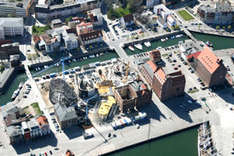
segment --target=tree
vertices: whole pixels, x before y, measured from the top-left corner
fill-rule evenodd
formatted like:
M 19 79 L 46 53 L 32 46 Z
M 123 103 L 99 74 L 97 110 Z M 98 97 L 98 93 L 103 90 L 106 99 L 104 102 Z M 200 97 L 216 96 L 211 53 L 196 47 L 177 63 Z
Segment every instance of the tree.
M 2 73 L 5 69 L 4 65 L 2 64 L 0 64 L 0 72 Z
M 231 24 L 230 26 L 229 24 L 227 28 L 230 30 L 232 28 Z
M 72 20 L 72 16 L 65 18 L 65 22 L 67 23 Z
M 220 29 L 220 26 L 218 24 L 216 27 L 216 30 Z

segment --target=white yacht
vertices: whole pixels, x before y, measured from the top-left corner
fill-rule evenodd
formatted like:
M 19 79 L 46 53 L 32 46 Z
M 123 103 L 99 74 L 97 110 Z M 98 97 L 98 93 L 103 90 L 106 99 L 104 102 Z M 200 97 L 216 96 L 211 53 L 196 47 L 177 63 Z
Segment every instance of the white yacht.
M 151 45 L 152 44 L 148 41 L 149 42 L 144 42 L 144 44 L 146 47 L 150 47 Z
M 134 51 L 135 50 L 133 46 L 129 46 L 128 48 L 132 51 Z
M 134 45 L 137 49 L 142 50 L 143 48 L 141 44 L 138 44 Z

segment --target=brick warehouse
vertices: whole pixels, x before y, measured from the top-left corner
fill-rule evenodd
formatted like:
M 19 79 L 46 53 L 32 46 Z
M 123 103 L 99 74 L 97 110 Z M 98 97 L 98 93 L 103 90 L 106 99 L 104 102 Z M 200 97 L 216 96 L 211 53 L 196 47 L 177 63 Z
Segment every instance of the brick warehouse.
M 173 97 L 182 95 L 184 94 L 185 82 L 185 77 L 181 71 L 176 68 L 170 66 L 170 64 L 166 65 L 164 61 L 162 61 L 160 53 L 160 51 L 156 50 L 151 52 L 150 53 L 150 60 L 144 64 L 140 67 L 140 72 L 141 70 L 142 74 L 153 90 L 162 102 L 163 101 Z
M 188 56 L 187 57 L 188 61 L 192 64 L 191 65 L 195 70 L 203 82 L 209 87 L 211 87 L 221 85 L 226 81 L 225 76 L 226 78 L 227 70 L 225 66 L 224 67 L 223 61 L 216 56 L 211 50 L 209 47 L 205 47 L 203 50 L 192 54 Z

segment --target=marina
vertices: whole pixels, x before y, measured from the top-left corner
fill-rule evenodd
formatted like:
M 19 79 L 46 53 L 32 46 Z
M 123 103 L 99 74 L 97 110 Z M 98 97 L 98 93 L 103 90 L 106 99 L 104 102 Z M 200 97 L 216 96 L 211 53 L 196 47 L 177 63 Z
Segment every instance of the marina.
M 160 138 L 148 143 L 137 146 L 133 148 L 124 150 L 119 153 L 114 153 L 110 155 L 114 155 L 126 155 L 140 155 L 145 154 L 146 150 L 148 151 L 148 154 L 152 152 L 156 152 L 160 156 L 168 155 L 172 155 L 176 153 L 186 156 L 188 155 L 193 156 L 197 155 L 197 128 L 193 128 L 188 130 L 187 130 L 165 137 Z M 5 94 L 6 96 L 10 90 L 11 92 L 8 97 L 4 98 L 9 100 L 9 99 L 14 91 L 18 88 L 19 83 L 26 80 L 26 75 L 25 74 L 21 75 L 18 75 L 16 79 L 10 87 L 9 91 Z M 98 58 L 85 59 L 81 62 L 76 62 L 72 61 L 70 64 L 66 64 L 65 68 L 68 69 L 81 65 L 87 64 L 86 61 L 89 62 L 102 61 L 102 57 Z M 157 44 L 163 47 L 164 47 L 172 45 L 177 38 L 172 39 L 168 39 L 168 41 L 162 43 L 162 42 Z M 44 75 L 45 73 L 60 72 L 61 72 L 61 67 L 60 65 L 56 65 L 56 67 L 52 69 L 47 69 L 49 70 L 42 74 Z M 215 43 L 217 42 L 221 42 L 218 37 L 216 42 L 211 41 L 214 45 L 214 48 L 217 44 Z M 171 150 L 164 150 L 166 149 L 164 148 L 168 146 L 168 144 L 170 144 L 172 148 L 169 149 Z M 105 59 L 109 59 L 113 57 L 117 57 L 116 53 L 114 56 L 108 57 Z M 178 142 L 175 140 L 181 140 L 181 144 L 177 146 Z M 151 47 L 149 47 L 149 49 L 153 47 L 155 43 L 153 41 Z M 3 96 L 0 96 L 1 102 L 3 98 L 4 100 Z M 135 49 L 135 52 L 139 52 L 139 50 Z M 161 45 L 165 43 L 167 43 L 167 45 Z M 143 46 L 143 50 L 147 48 Z M 233 46 L 230 43 L 229 46 Z M 185 146 L 188 145 L 189 147 Z M 13 89 L 10 88 L 13 87 Z
M 177 44 L 178 44 L 179 41 L 183 41 L 190 38 L 188 38 L 188 37 L 182 34 L 177 34 L 180 36 L 173 38 L 175 39 L 169 39 L 168 37 L 162 38 L 163 40 L 162 42 L 161 39 L 156 39 L 149 41 L 146 42 L 150 42 L 151 46 L 147 47 L 148 46 L 142 46 L 142 49 L 135 48 L 135 50 L 134 51 L 129 49 L 129 46 L 124 48 L 125 52 L 129 55 L 134 55 L 138 53 L 142 53 L 145 52 L 150 51 L 157 48 L 162 47 L 162 48 L 171 46 Z M 142 44 L 144 44 L 143 42 Z

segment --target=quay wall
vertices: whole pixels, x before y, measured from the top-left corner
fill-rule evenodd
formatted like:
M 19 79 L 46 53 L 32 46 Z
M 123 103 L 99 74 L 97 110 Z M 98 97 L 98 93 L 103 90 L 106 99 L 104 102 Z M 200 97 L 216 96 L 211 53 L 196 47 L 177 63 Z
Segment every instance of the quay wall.
M 18 73 L 24 71 L 24 70 L 23 66 L 20 66 L 18 67 L 7 69 L 9 71 L 5 71 L 8 72 L 3 75 L 1 76 L 3 76 L 2 81 L 0 84 L 0 95 L 4 94 L 6 91 L 6 90 L 10 85 L 10 84 L 14 79 Z
M 180 34 L 184 34 L 185 35 L 184 31 L 178 31 L 170 33 L 169 33 L 162 35 L 152 36 L 148 38 L 140 39 L 127 42 L 126 42 L 122 45 L 120 46 L 123 48 L 128 47 L 126 46 L 134 45 L 139 43 L 143 44 L 142 43 L 149 41 L 153 41 L 160 40 L 162 38 L 168 37 Z
M 162 133 L 154 133 L 150 138 L 138 139 L 136 137 L 135 141 L 130 144 L 126 144 L 122 146 L 119 146 L 114 149 L 106 149 L 100 154 L 99 155 L 105 156 L 122 150 L 137 146 L 145 143 L 150 142 L 163 137 L 177 133 L 181 131 L 187 130 L 188 129 L 193 128 L 200 125 L 209 120 L 204 120 L 206 121 L 202 121 L 191 123 L 187 125 L 187 124 L 182 127 L 181 126 L 175 127 L 169 129 L 165 128 L 165 131 Z
M 97 51 L 87 52 L 89 53 L 84 53 L 77 55 L 71 56 L 70 59 L 79 59 L 85 57 L 91 56 L 92 55 L 96 55 L 102 53 L 110 52 L 114 49 L 110 49 L 108 46 L 108 48 L 96 50 Z M 46 65 L 48 66 L 59 62 L 60 60 L 58 59 L 56 60 L 50 60 L 43 62 L 34 63 L 30 65 L 29 66 L 30 69 L 33 69 L 38 67 L 42 67 Z
M 203 34 L 211 35 L 223 37 L 234 38 L 234 35 L 232 34 L 228 34 L 226 33 L 224 34 L 212 31 L 205 31 L 204 29 L 204 31 L 193 29 L 189 29 L 190 32 L 198 33 Z

